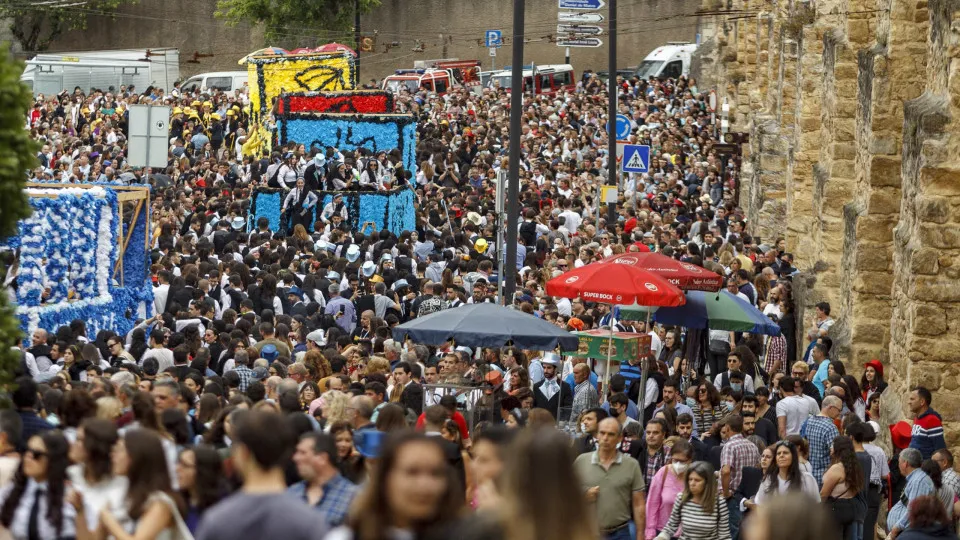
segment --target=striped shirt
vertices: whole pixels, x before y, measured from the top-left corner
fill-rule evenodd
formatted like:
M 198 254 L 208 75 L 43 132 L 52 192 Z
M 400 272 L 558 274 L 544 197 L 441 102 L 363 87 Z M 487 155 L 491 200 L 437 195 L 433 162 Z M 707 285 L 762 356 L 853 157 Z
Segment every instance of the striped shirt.
M 681 526 L 683 531 L 682 537 L 686 540 L 714 539 L 721 540 L 730 540 L 731 536 L 729 524 L 729 517 L 727 505 L 720 496 L 716 498 L 714 507 L 708 512 L 699 504 L 690 499 L 682 503 L 683 491 L 676 496 L 668 522 L 660 533 L 661 536 L 674 537 Z

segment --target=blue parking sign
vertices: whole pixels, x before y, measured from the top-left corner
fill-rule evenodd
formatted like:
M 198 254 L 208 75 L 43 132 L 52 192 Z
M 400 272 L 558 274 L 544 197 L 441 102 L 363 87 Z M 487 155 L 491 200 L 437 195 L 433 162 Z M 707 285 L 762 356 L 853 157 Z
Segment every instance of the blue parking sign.
M 649 161 L 650 147 L 643 145 L 626 145 L 624 148 L 623 158 L 621 163 L 622 173 L 646 173 L 649 169 Z
M 485 34 L 485 46 L 489 48 L 500 48 L 502 45 L 502 31 L 498 30 L 487 30 Z

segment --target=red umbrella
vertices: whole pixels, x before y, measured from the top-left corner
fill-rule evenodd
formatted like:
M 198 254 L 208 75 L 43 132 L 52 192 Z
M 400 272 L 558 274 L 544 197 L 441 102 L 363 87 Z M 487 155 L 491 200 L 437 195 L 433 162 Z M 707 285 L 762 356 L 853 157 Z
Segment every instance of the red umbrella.
M 333 42 L 321 46 L 316 49 L 317 52 L 325 53 L 346 52 L 350 53 L 351 55 L 356 56 L 355 50 L 348 46 L 340 43 Z
M 688 263 L 679 261 L 658 253 L 640 252 L 632 252 L 609 257 L 599 262 L 634 266 L 648 271 L 666 279 L 672 284 L 678 288 L 685 291 L 693 290 L 709 292 L 717 292 L 723 288 L 723 277 L 704 268 Z
M 557 297 L 574 298 L 578 297 L 585 300 L 611 304 L 637 304 L 649 306 L 679 306 L 684 304 L 686 300 L 683 292 L 664 278 L 631 263 L 621 264 L 611 261 L 615 264 L 592 263 L 570 271 L 548 281 L 546 285 L 547 294 Z

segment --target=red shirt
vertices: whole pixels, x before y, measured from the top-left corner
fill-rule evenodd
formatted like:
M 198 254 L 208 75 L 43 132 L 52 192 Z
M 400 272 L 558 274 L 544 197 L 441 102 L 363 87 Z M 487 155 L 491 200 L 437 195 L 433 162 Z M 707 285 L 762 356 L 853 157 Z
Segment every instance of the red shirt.
M 630 234 L 637 224 L 636 218 L 632 217 L 625 221 L 624 227 L 624 231 L 626 234 Z
M 468 428 L 464 417 L 459 411 L 455 411 L 451 418 L 457 424 L 460 431 L 461 438 L 465 440 L 469 438 Z M 423 413 L 417 418 L 416 429 L 421 432 L 424 428 L 425 422 L 425 416 Z

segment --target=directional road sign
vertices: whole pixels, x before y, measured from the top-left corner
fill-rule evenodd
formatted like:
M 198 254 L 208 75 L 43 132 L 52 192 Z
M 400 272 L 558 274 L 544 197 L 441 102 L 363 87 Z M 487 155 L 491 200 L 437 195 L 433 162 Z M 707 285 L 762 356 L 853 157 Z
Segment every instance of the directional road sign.
M 605 6 L 604 0 L 558 0 L 560 9 L 591 10 L 599 10 Z
M 649 166 L 649 159 L 650 147 L 643 145 L 626 145 L 624 148 L 623 160 L 621 163 L 622 173 L 643 173 L 648 172 Z
M 578 37 L 574 38 L 558 38 L 556 42 L 559 47 L 590 47 L 594 48 L 602 46 L 603 43 L 601 39 L 593 37 Z
M 485 39 L 486 47 L 491 48 L 498 48 L 502 46 L 502 31 L 498 30 L 487 30 L 485 34 Z
M 597 36 L 601 35 L 603 33 L 603 29 L 599 26 L 593 25 L 558 24 L 557 27 L 557 31 L 559 35 L 575 35 L 576 37 Z
M 617 140 L 624 140 L 628 138 L 631 130 L 631 122 L 629 116 L 622 114 L 618 114 L 616 117 L 616 136 Z
M 583 23 L 598 24 L 604 21 L 604 17 L 602 14 L 596 13 L 570 12 L 558 12 L 558 23 Z

